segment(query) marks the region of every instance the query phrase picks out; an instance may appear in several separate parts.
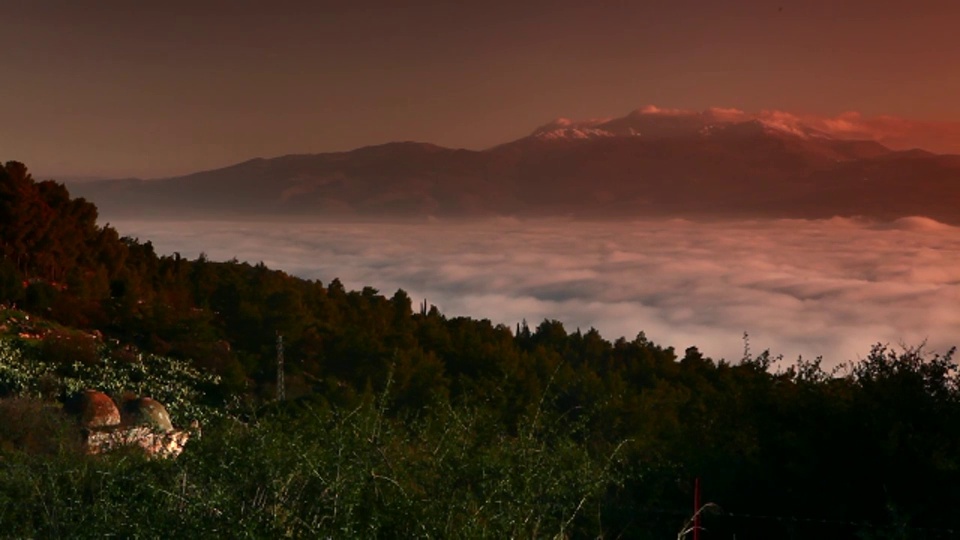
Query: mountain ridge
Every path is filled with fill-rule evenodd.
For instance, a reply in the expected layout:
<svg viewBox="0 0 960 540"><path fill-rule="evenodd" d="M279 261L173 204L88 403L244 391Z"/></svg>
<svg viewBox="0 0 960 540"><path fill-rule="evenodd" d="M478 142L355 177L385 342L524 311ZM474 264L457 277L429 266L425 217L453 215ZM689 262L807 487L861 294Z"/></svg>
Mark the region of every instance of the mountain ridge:
<svg viewBox="0 0 960 540"><path fill-rule="evenodd" d="M910 215L925 215L950 223L960 223L960 213L945 203L960 196L960 157L918 150L894 150L872 140L838 137L791 117L770 113L752 115L731 109L711 109L698 113L647 107L620 118L577 122L563 118L539 127L525 137L483 150L454 149L423 142L405 141L362 147L351 151L256 158L222 168L157 180L112 180L71 184L72 191L95 202L107 215L162 215L167 213L296 215L317 217L532 216L570 216L586 218L661 216L686 217L823 217L827 210L842 215L893 219Z"/></svg>

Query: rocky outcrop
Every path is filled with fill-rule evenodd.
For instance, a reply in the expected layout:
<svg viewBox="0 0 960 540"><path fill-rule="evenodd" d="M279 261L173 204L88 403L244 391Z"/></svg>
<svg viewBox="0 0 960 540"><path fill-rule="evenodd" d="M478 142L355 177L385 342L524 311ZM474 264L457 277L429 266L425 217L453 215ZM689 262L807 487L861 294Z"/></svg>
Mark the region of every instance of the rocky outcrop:
<svg viewBox="0 0 960 540"><path fill-rule="evenodd" d="M166 432L160 432L148 426L143 425L128 427L119 427L112 429L89 431L85 440L85 447L88 454L100 454L125 447L139 447L149 455L159 457L175 457L180 454L191 435L188 431L173 430Z"/></svg>
<svg viewBox="0 0 960 540"><path fill-rule="evenodd" d="M149 397L139 397L141 398L131 399L124 403L121 415L123 424L130 426L142 425L149 426L162 432L168 432L175 431L168 413L163 405Z"/></svg>
<svg viewBox="0 0 960 540"><path fill-rule="evenodd" d="M86 390L81 397L81 413L80 422L82 427L91 429L102 428L108 428L120 425L121 421L120 412L113 400L105 393L93 390Z"/></svg>
<svg viewBox="0 0 960 540"><path fill-rule="evenodd" d="M149 455L159 457L175 457L181 453L184 446L191 436L191 431L175 429L164 406L152 398L143 397L127 400L122 407L122 413L111 398L102 392L87 389L81 397L80 423L84 430L84 448L87 454L100 454L124 447L139 447Z"/></svg>

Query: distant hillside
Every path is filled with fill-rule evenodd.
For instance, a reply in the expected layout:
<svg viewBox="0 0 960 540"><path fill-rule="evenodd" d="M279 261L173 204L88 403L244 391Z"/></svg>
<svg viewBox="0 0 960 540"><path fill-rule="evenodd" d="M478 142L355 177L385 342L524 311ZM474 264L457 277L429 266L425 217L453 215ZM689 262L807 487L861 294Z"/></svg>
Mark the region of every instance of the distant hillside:
<svg viewBox="0 0 960 540"><path fill-rule="evenodd" d="M665 114L655 111L637 111L619 119L578 123L562 119L535 130L530 136L483 151L456 150L415 142L394 143L344 152L256 159L223 168L174 178L70 183L71 191L94 201L107 216L182 215L186 214L281 215L324 217L395 217L507 215L520 216L566 215L589 218L628 218L649 216L754 217L792 217L809 218L857 215L886 219L923 214L948 223L960 223L960 213L951 202L960 194L960 157L938 155L918 150L894 151L874 141L838 139L803 125L781 125L766 119L729 120L716 111L693 114Z"/></svg>

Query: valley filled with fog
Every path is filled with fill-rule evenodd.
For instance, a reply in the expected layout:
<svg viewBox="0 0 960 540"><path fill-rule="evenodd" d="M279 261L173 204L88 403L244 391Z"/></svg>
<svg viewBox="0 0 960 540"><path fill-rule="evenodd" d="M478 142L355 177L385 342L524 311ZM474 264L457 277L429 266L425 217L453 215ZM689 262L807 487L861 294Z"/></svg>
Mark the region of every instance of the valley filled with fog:
<svg viewBox="0 0 960 540"><path fill-rule="evenodd" d="M202 251L212 260L262 261L269 267L326 283L338 277L349 290L371 285L388 296L400 287L409 293L415 304L425 299L449 317L463 315L513 326L525 319L533 327L545 318L562 321L569 332L596 327L607 339L634 338L641 330L654 342L680 350L694 345L710 357L737 360L743 355L745 331L753 354L766 349L789 360L822 356L827 367L865 356L873 343L917 345L926 340L928 350L942 353L960 341L960 229L919 216L883 223L845 219L714 222L669 221L599 222L497 219L478 221L432 221L420 223L355 223L252 221L112 221L120 234L152 241L158 253L197 257Z"/></svg>

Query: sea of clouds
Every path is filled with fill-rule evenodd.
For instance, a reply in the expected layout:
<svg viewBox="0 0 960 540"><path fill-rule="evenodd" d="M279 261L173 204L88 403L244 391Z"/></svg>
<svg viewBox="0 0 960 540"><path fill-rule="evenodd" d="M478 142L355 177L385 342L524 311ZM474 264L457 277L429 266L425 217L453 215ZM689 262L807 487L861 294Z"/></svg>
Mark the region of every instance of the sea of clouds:
<svg viewBox="0 0 960 540"><path fill-rule="evenodd" d="M960 341L960 229L917 216L880 224L848 219L739 221L735 222L647 221L610 223L549 220L432 221L423 223L342 223L246 221L114 221L120 234L152 240L159 254L179 253L192 258L204 251L210 259L257 262L326 284L337 276L349 290L371 285L388 296L401 287L417 302L425 299L449 316L466 315L512 326L525 318L532 328L544 319L559 319L569 331L594 327L610 340L624 335L629 341L642 330L653 342L682 351L692 344L714 359L738 360L743 356L745 331L753 354L765 349L788 360L822 356L827 367L864 357L873 343L916 345L926 341L928 351L943 352Z"/></svg>

